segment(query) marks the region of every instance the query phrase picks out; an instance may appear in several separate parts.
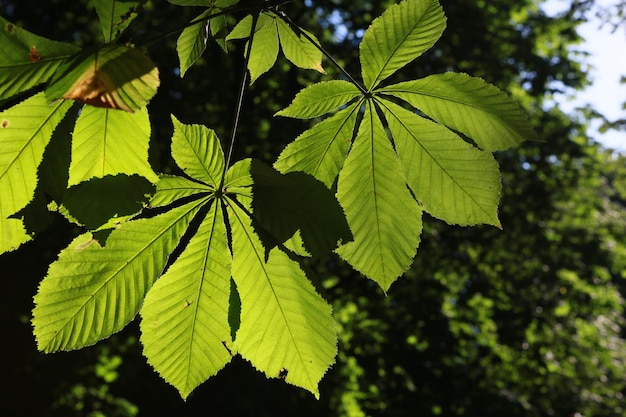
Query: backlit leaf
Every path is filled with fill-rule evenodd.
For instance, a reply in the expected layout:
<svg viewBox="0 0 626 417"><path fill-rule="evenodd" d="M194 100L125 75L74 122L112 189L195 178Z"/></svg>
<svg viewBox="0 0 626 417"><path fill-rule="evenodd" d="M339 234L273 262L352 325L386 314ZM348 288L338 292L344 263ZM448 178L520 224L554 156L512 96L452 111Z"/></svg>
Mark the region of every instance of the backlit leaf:
<svg viewBox="0 0 626 417"><path fill-rule="evenodd" d="M422 226L421 217L422 211L407 189L400 162L387 137L381 122L369 102L358 134L340 173L337 188L337 197L345 212L354 240L338 248L336 252L356 269L375 281L386 291L397 277L401 275L411 264L419 243Z"/></svg>
<svg viewBox="0 0 626 417"><path fill-rule="evenodd" d="M425 211L449 223L468 225L484 223L500 226L497 210L501 187L498 166L492 155L469 144L444 126L425 119L386 100L382 106L399 155L406 180L417 199L422 203Z"/></svg>
<svg viewBox="0 0 626 417"><path fill-rule="evenodd" d="M59 68L55 74L54 79L46 90L46 97L51 101L61 98L74 99L98 107L124 110L128 112L134 112L143 108L154 95L159 84L158 70L150 58L136 49L121 45L109 44L99 49L94 53L83 53L73 60Z"/></svg>
<svg viewBox="0 0 626 417"><path fill-rule="evenodd" d="M429 76L418 80L404 82L383 88L380 92L393 95L406 101L440 123L463 133L473 140L483 149L490 151L502 150L518 144L525 140L534 140L538 139L520 106L505 93L479 78L459 73L446 73Z"/></svg>
<svg viewBox="0 0 626 417"><path fill-rule="evenodd" d="M150 124L147 111L144 109L135 113L130 113L89 106L85 106L82 110L75 127L72 144L72 158L70 168L69 185L74 185L94 177L101 178L107 175L126 174L130 175L137 174L144 177L154 184L159 180L148 162L148 151L150 136Z"/></svg>
<svg viewBox="0 0 626 417"><path fill-rule="evenodd" d="M212 13L213 9L208 9L193 20L202 20L194 25L186 27L182 32L177 41L177 49L180 65L180 74L183 78L188 69L192 66L205 50L208 39L209 27L209 21L205 19Z"/></svg>
<svg viewBox="0 0 626 417"><path fill-rule="evenodd" d="M182 253L148 292L141 310L141 341L144 346L144 354L164 379L176 387L184 399L196 387L225 366L231 359L232 340L228 319L230 288L231 255L228 247L222 209L218 203L213 202L208 213Z"/></svg>
<svg viewBox="0 0 626 417"><path fill-rule="evenodd" d="M211 187L183 177L163 175L160 175L158 183L156 185L156 191L149 203L149 207L163 207L173 203L179 199L186 198L199 193L208 193L214 190Z"/></svg>
<svg viewBox="0 0 626 417"><path fill-rule="evenodd" d="M303 133L285 148L274 165L277 170L284 173L296 171L306 172L321 181L330 189L343 165L351 142L356 121L357 111L361 103L351 105L319 123Z"/></svg>
<svg viewBox="0 0 626 417"><path fill-rule="evenodd" d="M322 51L312 43L303 35L295 32L287 23L280 19L275 19L280 40L281 47L286 58L296 66L305 69L313 69L321 73L325 73L322 64ZM319 43L313 35L306 32L315 42ZM304 30L298 28L299 32Z"/></svg>
<svg viewBox="0 0 626 417"><path fill-rule="evenodd" d="M317 293L298 265L277 248L270 251L266 261L265 250L254 232L247 214L236 204L230 202L228 206L233 242L233 264L232 275L241 299L241 323L236 336L235 345L239 353L267 376L275 378L284 378L286 382L307 389L319 398L318 383L334 360L337 341L330 305Z"/></svg>
<svg viewBox="0 0 626 417"><path fill-rule="evenodd" d="M172 155L178 166L182 168L186 174L195 179L203 182L211 186L215 189L219 187L224 171L224 157L220 142L214 131L203 126L199 125L187 125L180 122L172 116L174 127L174 133L172 139Z"/></svg>
<svg viewBox="0 0 626 417"><path fill-rule="evenodd" d="M103 248L91 233L81 235L72 241L69 246L60 253L58 259L51 264L47 275L41 283L36 296L32 322L39 350L47 352L77 349L90 345L120 330L135 317L148 290L163 269L170 254L174 249L204 200L198 200L152 218L136 220L124 223L110 234Z"/></svg>
<svg viewBox="0 0 626 417"><path fill-rule="evenodd" d="M0 64L0 100L8 98L49 80L61 64L80 50L72 45L51 40L38 36L20 28L0 17Z"/></svg>
<svg viewBox="0 0 626 417"><path fill-rule="evenodd" d="M377 86L380 82L408 63L412 61L433 46L445 29L446 19L438 0L404 0L398 4L392 5L379 17L375 19L365 33L360 46L360 59L365 87L370 90Z"/></svg>
<svg viewBox="0 0 626 417"><path fill-rule="evenodd" d="M281 116L308 119L323 115L340 107L347 103L351 100L361 95L360 91L352 83L342 80L333 80L313 84L305 88L298 93L291 104L286 108L276 113L276 115Z"/></svg>

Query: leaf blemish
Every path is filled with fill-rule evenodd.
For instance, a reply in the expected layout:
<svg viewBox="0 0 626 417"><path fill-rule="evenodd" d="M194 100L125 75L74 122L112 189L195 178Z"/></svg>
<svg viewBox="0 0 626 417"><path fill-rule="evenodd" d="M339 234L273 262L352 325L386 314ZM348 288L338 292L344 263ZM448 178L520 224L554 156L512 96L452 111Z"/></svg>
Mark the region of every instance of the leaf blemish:
<svg viewBox="0 0 626 417"><path fill-rule="evenodd" d="M33 63L37 62L41 60L41 57L36 47L37 46L32 46L29 52L29 61Z"/></svg>
<svg viewBox="0 0 626 417"><path fill-rule="evenodd" d="M15 32L15 28L16 28L14 24L10 23L9 22L6 26L6 30L9 34L13 34Z"/></svg>
<svg viewBox="0 0 626 417"><path fill-rule="evenodd" d="M185 300L185 308L189 307L191 304L191 302L187 300Z"/></svg>
<svg viewBox="0 0 626 417"><path fill-rule="evenodd" d="M287 377L288 373L288 369L284 368L282 368L278 376L279 378L284 380Z"/></svg>
<svg viewBox="0 0 626 417"><path fill-rule="evenodd" d="M7 128L10 124L9 120L5 119L3 119L0 125L3 128Z"/></svg>

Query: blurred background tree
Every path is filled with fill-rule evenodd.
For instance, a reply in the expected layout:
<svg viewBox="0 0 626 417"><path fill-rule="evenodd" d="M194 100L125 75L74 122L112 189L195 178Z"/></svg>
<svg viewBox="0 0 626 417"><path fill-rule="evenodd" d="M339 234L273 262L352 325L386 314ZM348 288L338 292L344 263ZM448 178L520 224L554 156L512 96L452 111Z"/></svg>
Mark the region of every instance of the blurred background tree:
<svg viewBox="0 0 626 417"><path fill-rule="evenodd" d="M144 362L136 323L107 340L80 351L48 355L37 352L30 324L33 295L50 262L78 231L58 217L24 249L0 256L0 270L4 279L0 305L0 319L6 335L1 363L5 384L2 395L3 416L197 416L204 415L395 416L626 416L623 396L626 389L626 358L624 308L626 268L626 162L623 156L605 151L586 134L587 122L547 104L566 87L580 89L589 83L583 60L567 51L580 40L575 27L594 14L594 1L571 0L569 9L556 16L545 16L535 0L441 0L449 22L443 37L429 53L405 68L399 77L413 78L453 69L479 76L511 93L526 109L543 143L530 143L497 155L504 178L500 214L503 230L482 226L471 228L453 227L428 217L414 266L385 293L337 259L311 262L310 267L318 272L339 324L339 357L321 383L321 401L279 380L268 380L239 358L194 392L186 403ZM228 55L213 43L200 61L182 80L178 76L174 37L148 50L160 69L162 84L150 107L153 129L151 163L158 172L173 172L169 148L172 112L184 123L201 123L217 130L219 137L229 137L242 65L242 44L233 44ZM269 73L260 78L247 93L235 159L252 156L271 163L284 145L306 129L304 122L271 117L276 111L286 106L300 88L324 76L292 68L284 59ZM392 2L309 0L282 6L293 20L317 35L331 53L352 73L358 74L357 47L364 28ZM100 42L93 1L0 0L0 15L42 36L86 46ZM173 6L163 1L148 1L126 35L131 43L192 20L201 10ZM326 69L331 76L337 71L327 62ZM606 20L624 18L620 15L606 15Z"/></svg>

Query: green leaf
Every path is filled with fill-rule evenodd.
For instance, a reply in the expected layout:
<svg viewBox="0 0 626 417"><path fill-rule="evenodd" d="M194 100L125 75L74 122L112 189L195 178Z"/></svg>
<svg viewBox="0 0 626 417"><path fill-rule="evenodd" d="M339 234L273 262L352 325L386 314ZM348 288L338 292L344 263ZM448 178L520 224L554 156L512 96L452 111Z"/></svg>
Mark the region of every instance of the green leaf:
<svg viewBox="0 0 626 417"><path fill-rule="evenodd" d="M202 20L202 21L187 27L183 30L177 41L177 49L180 65L180 72L181 78L185 76L186 71L195 63L205 50L208 38L209 21L205 19L212 13L213 9L208 9L193 20Z"/></svg>
<svg viewBox="0 0 626 417"><path fill-rule="evenodd" d="M127 222L111 232L106 242L106 247L101 246L90 232L75 238L59 255L58 260L52 263L37 292L32 321L38 349L47 352L76 349L90 345L120 330L135 317L148 290L163 269L170 254L174 249L204 200L198 200L154 217Z"/></svg>
<svg viewBox="0 0 626 417"><path fill-rule="evenodd" d="M270 167L257 161L252 161L251 174L254 182L253 189L254 198L252 204L254 216L265 229L280 243L285 243L299 233L306 249L309 254L321 256L326 256L337 247L338 242L351 240L352 236L342 209L332 192L323 184L309 175L301 172L292 172L285 175L280 174ZM264 241L266 249L276 245L275 241L271 246Z"/></svg>
<svg viewBox="0 0 626 417"><path fill-rule="evenodd" d="M156 191L149 203L149 207L155 208L169 205L182 198L186 198L201 193L210 193L214 189L208 186L188 179L183 177L174 176L160 175L157 185Z"/></svg>
<svg viewBox="0 0 626 417"><path fill-rule="evenodd" d="M8 218L6 217L10 214L5 213L0 205L0 215L2 216L0 219L0 254L15 250L24 243L29 241L31 237L26 230L22 219Z"/></svg>
<svg viewBox="0 0 626 417"><path fill-rule="evenodd" d="M304 36L295 32L287 23L280 19L275 19L282 49L285 56L288 60L298 67L305 69L313 69L321 73L325 73L322 64L322 54L321 50ZM315 36L307 32L308 36L314 39L317 44L319 44ZM298 31L304 32L303 29L297 28Z"/></svg>
<svg viewBox="0 0 626 417"><path fill-rule="evenodd" d="M233 346L228 319L230 288L231 255L228 246L222 210L218 202L213 202L208 213L182 253L148 292L141 310L141 341L144 346L144 354L163 378L178 389L182 397L186 398L196 387L225 366L232 359L229 346Z"/></svg>
<svg viewBox="0 0 626 417"><path fill-rule="evenodd" d="M134 112L143 108L155 94L159 84L158 70L150 58L136 49L123 45L109 44L99 49L94 53L88 51L80 54L75 59L59 68L56 72L54 78L46 90L46 96L50 102L60 98L73 99L98 107L124 110L128 112Z"/></svg>
<svg viewBox="0 0 626 417"><path fill-rule="evenodd" d="M270 251L265 261L265 250L252 229L248 215L227 197L230 224L232 229L233 259L232 275L241 299L241 322L236 337L235 345L240 354L269 377L284 378L286 382L307 389L319 398L318 383L326 371L334 361L337 349L337 337L335 333L335 324L331 314L331 307L319 296L298 265L277 248Z"/></svg>
<svg viewBox="0 0 626 417"><path fill-rule="evenodd" d="M237 4L240 0L168 0L169 3L182 6L193 6L216 7L225 8Z"/></svg>
<svg viewBox="0 0 626 417"><path fill-rule="evenodd" d="M392 95L406 101L440 123L461 132L475 141L481 149L491 151L502 150L518 144L525 140L538 140L524 112L514 100L494 86L478 78L460 73L446 73L434 75L417 80L400 83L383 88L379 92Z"/></svg>
<svg viewBox="0 0 626 417"><path fill-rule="evenodd" d="M0 196L0 213L4 219L26 206L33 197L37 183L37 167L41 163L45 149L55 129L71 106L71 102L63 101L48 105L43 94L40 93L0 113ZM9 235L4 236L12 228L6 229L3 226L3 239L9 239Z"/></svg>
<svg viewBox="0 0 626 417"><path fill-rule="evenodd" d="M118 38L125 29L137 15L137 11L140 4L140 1L122 0L95 0L94 4L99 18L103 33L104 41L108 43Z"/></svg>
<svg viewBox="0 0 626 417"><path fill-rule="evenodd" d="M203 126L199 125L187 125L180 122L172 116L174 127L174 133L172 139L172 155L178 166L182 168L186 174L195 179L213 187L213 189L217 189L220 185L221 180L224 173L224 157L220 142L214 131Z"/></svg>
<svg viewBox="0 0 626 417"><path fill-rule="evenodd" d="M390 6L381 16L375 19L365 33L360 46L360 59L365 87L370 91L386 78L402 67L415 59L434 45L444 31L446 24L446 19L438 0L404 0L398 4Z"/></svg>
<svg viewBox="0 0 626 417"><path fill-rule="evenodd" d="M0 70L0 100L8 98L49 80L62 63L80 50L69 44L53 41L33 34L20 28L0 17Z"/></svg>
<svg viewBox="0 0 626 417"><path fill-rule="evenodd" d="M375 281L386 291L397 277L410 266L420 240L422 211L407 189L400 162L387 137L381 122L369 101L358 134L338 178L337 197L345 212L354 240L338 248L336 252L356 269Z"/></svg>
<svg viewBox="0 0 626 417"><path fill-rule="evenodd" d="M358 110L361 105L360 101L340 111L304 132L284 149L274 165L277 170L283 173L298 171L306 172L319 180L329 188L331 187L343 165L353 136Z"/></svg>
<svg viewBox="0 0 626 417"><path fill-rule="evenodd" d="M311 119L323 115L336 109L344 105L353 99L361 95L360 91L352 83L342 80L333 80L317 83L309 86L300 91L288 107L276 113L275 115L289 117L304 119Z"/></svg>
<svg viewBox="0 0 626 417"><path fill-rule="evenodd" d="M144 109L135 113L130 113L88 106L84 106L75 126L72 145L72 159L70 167L69 186L94 178L101 178L107 175L126 174L130 175L137 174L144 177L154 184L159 180L148 162L148 151L150 136L150 124L147 110Z"/></svg>
<svg viewBox="0 0 626 417"><path fill-rule="evenodd" d="M423 208L432 215L449 223L468 225L486 223L500 227L497 212L501 186L498 165L491 154L480 150L469 144L444 126L425 119L388 101L382 101L382 107L401 160L404 174L409 186L418 200L423 204Z"/></svg>
<svg viewBox="0 0 626 417"><path fill-rule="evenodd" d="M250 59L248 63L251 78L250 85L261 75L271 69L276 61L279 50L279 38L277 29L275 19L265 13L261 13L258 17L254 35L252 41L252 49L250 53ZM239 22L227 37L226 40L240 39L249 37L251 31L253 20L252 16L247 16ZM246 51L250 44L250 39L246 46Z"/></svg>

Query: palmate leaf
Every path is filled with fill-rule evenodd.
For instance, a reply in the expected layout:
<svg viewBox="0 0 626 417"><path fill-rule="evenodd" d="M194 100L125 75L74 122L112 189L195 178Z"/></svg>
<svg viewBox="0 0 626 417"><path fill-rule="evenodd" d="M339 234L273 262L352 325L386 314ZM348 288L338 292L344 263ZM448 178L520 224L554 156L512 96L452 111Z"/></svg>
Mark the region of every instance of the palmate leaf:
<svg viewBox="0 0 626 417"><path fill-rule="evenodd" d="M527 140L538 140L523 111L515 101L496 87L478 78L460 73L444 73L426 77L422 79L404 82L382 88L378 92L395 96L406 101L440 123L465 134L477 143L480 148L490 151L503 150Z"/></svg>
<svg viewBox="0 0 626 417"><path fill-rule="evenodd" d="M222 211L218 202L213 201L209 211L182 253L148 292L141 310L141 339L148 362L169 382L180 391L181 396L185 398L201 383L224 367L231 359L230 347L232 347L231 332L228 322L231 258Z"/></svg>
<svg viewBox="0 0 626 417"><path fill-rule="evenodd" d="M337 197L345 212L354 240L338 248L336 252L356 269L375 281L386 291L397 277L409 267L416 252L422 227L421 218L422 211L407 189L400 162L387 137L381 122L377 115L372 103L367 102L364 117L351 150L340 173L337 188Z"/></svg>
<svg viewBox="0 0 626 417"><path fill-rule="evenodd" d="M353 136L358 110L362 103L356 103L338 112L334 115L315 125L310 129L306 131L284 149L274 165L277 170L283 173L298 171L306 172L324 183L328 188L332 186L343 165Z"/></svg>
<svg viewBox="0 0 626 417"><path fill-rule="evenodd" d="M95 0L94 3L100 22L105 42L111 42L117 38L137 15L137 11L140 4L140 1L124 0Z"/></svg>
<svg viewBox="0 0 626 417"><path fill-rule="evenodd" d="M416 197L423 205L425 211L449 223L468 225L484 223L500 226L497 214L497 210L501 187L498 166L491 153L482 151L470 145L444 126L425 119L386 100L381 102L382 109L393 137L407 183Z"/></svg>
<svg viewBox="0 0 626 417"><path fill-rule="evenodd" d="M412 61L434 45L444 31L446 24L446 19L438 0L404 0L398 4L390 6L382 15L373 21L371 25L366 31L360 45L360 59L365 87L370 91L374 88L383 80L405 65Z"/></svg>
<svg viewBox="0 0 626 417"><path fill-rule="evenodd" d="M85 51L69 62L59 67L46 91L46 96L50 102L62 98L77 100L98 107L124 110L128 112L134 112L142 109L155 94L159 84L158 70L149 57L136 49L124 45L108 44L93 52Z"/></svg>
<svg viewBox="0 0 626 417"><path fill-rule="evenodd" d="M20 28L0 17L0 66L0 100L8 98L47 81L51 78L59 66L79 50L79 49L72 45L51 40L38 36Z"/></svg>
<svg viewBox="0 0 626 417"><path fill-rule="evenodd" d="M300 91L288 107L274 114L280 116L307 119L318 117L335 110L362 94L354 84L343 80L333 80L317 83L309 86Z"/></svg>
<svg viewBox="0 0 626 417"><path fill-rule="evenodd" d="M129 113L109 109L85 106L77 120L73 135L72 148L72 157L69 174L68 185L74 185L94 177L101 178L107 175L126 174L130 175L137 174L143 176L154 184L159 180L148 162L148 151L150 136L150 124L147 110L144 109L135 113Z"/></svg>
<svg viewBox="0 0 626 417"><path fill-rule="evenodd" d="M43 93L40 93L0 113L0 196L0 253L16 248L29 239L20 220L7 218L26 206L33 198L37 184L37 167L41 163L45 149L55 129L71 106L70 102L61 101L51 106L47 104Z"/></svg>
<svg viewBox="0 0 626 417"><path fill-rule="evenodd" d="M208 193L214 190L213 188L207 185L196 182L183 177L163 175L160 175L155 194L149 202L149 207L155 208L158 207L164 207L173 203L180 199L189 197L196 194L203 193Z"/></svg>
<svg viewBox="0 0 626 417"><path fill-rule="evenodd" d="M307 389L319 398L318 383L330 365L335 361L337 339L330 307L317 293L298 265L278 248L271 250L266 261L265 250L254 231L247 213L236 203L228 197L228 212L232 230L233 262L232 274L241 300L240 326L236 335L235 346L239 353L267 376L284 378L286 382Z"/></svg>
<svg viewBox="0 0 626 417"><path fill-rule="evenodd" d="M271 69L276 61L280 46L286 58L295 65L304 69L313 69L323 73L322 60L322 52L301 33L306 33L313 41L319 44L315 36L298 28L298 33L275 14L259 13L252 42L252 48L248 65L251 77L251 84L261 75ZM240 21L226 38L228 40L249 38L254 18L249 15Z"/></svg>
<svg viewBox="0 0 626 417"><path fill-rule="evenodd" d="M79 236L59 254L58 260L52 263L45 278L41 283L36 296L32 322L39 350L47 352L76 349L90 345L120 330L135 317L149 288L165 266L168 256L175 248L190 222L205 200L200 199L154 217L126 222L111 232L104 248L88 233Z"/></svg>

